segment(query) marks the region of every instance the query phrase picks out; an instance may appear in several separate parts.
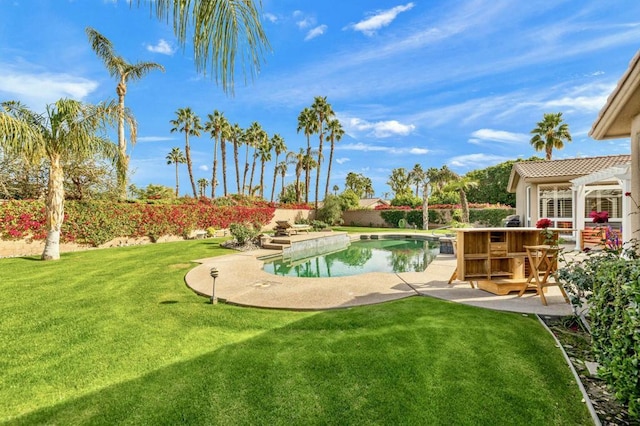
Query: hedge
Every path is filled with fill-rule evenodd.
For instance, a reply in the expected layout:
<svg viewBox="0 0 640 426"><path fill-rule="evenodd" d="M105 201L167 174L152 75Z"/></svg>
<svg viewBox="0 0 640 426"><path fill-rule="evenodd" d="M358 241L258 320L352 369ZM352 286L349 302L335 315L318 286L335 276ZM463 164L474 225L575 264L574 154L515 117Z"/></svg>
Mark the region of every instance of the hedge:
<svg viewBox="0 0 640 426"><path fill-rule="evenodd" d="M514 213L514 209L502 207L494 208L470 209L470 219L471 223L477 223L485 226L496 227L502 226L504 218ZM408 224L417 226L421 230L423 225L422 209L416 209L412 210L408 209L380 209L380 215L387 224L392 227L397 227L400 220L405 219ZM455 218L455 212L448 209L430 209L428 211L429 223L445 224Z"/></svg>
<svg viewBox="0 0 640 426"><path fill-rule="evenodd" d="M216 206L208 202L200 202L195 200L191 202L178 202L174 204L155 204L65 201L65 217L61 231L61 242L74 242L97 246L118 237L140 237L147 236L154 240L165 235L186 236L196 229L206 229L211 227L219 229L228 228L233 223L248 223L262 226L268 223L274 216L275 208L266 206L255 207L241 206ZM38 240L46 238L44 211L44 203L40 201L11 201L0 203L0 239L13 240L29 237Z"/></svg>

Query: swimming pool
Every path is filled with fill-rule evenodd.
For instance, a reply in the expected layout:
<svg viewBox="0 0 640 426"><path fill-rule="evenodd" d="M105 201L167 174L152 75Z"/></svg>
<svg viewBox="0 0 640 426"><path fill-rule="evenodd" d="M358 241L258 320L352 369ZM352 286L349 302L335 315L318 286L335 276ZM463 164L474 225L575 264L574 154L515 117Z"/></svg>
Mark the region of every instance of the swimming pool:
<svg viewBox="0 0 640 426"><path fill-rule="evenodd" d="M381 239L379 240L366 240L353 242L341 250L312 257L293 260L282 257L265 259L263 269L267 272L277 275L309 278L326 277L338 277L355 275L372 272L379 272L394 273L415 271L422 272L427 266L439 253L439 245L437 241L403 239Z"/></svg>

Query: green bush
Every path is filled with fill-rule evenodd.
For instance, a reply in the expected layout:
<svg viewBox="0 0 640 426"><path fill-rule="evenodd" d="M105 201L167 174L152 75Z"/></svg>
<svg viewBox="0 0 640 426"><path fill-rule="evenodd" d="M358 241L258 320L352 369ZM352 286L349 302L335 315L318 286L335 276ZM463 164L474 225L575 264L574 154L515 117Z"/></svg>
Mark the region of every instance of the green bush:
<svg viewBox="0 0 640 426"><path fill-rule="evenodd" d="M566 266L559 270L559 277L570 296L573 304L579 307L584 303L588 303L593 348L596 359L601 365L599 374L613 389L617 398L628 406L630 416L640 421L640 260L635 246L625 250L622 257L619 250L605 250L597 252L590 252L585 260L568 262Z"/></svg>
<svg viewBox="0 0 640 426"><path fill-rule="evenodd" d="M387 224L391 227L398 227L398 224L401 219L406 219L406 210L380 210L380 214L382 218L385 222Z"/></svg>
<svg viewBox="0 0 640 426"><path fill-rule="evenodd" d="M515 213L515 209L495 208L487 208L483 209L471 209L469 215L470 213L470 223L478 223L486 226L497 227L502 226L503 222L506 217Z"/></svg>
<svg viewBox="0 0 640 426"><path fill-rule="evenodd" d="M242 245L247 243L253 240L259 234L259 230L255 229L252 225L248 224L236 223L232 223L229 228L231 235L234 237L238 244Z"/></svg>
<svg viewBox="0 0 640 426"><path fill-rule="evenodd" d="M322 207L319 208L317 212L317 219L326 223L333 225L340 224L342 220L342 203L341 199L337 196L329 194L325 198Z"/></svg>

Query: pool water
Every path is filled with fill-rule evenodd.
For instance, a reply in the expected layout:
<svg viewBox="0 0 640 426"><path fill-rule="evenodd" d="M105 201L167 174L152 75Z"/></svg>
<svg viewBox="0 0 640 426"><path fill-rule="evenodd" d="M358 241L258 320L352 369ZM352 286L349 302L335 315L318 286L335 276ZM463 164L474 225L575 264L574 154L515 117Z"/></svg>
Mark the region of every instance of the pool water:
<svg viewBox="0 0 640 426"><path fill-rule="evenodd" d="M353 242L345 248L339 251L324 254L309 258L292 260L281 257L266 260L263 269L267 272L277 275L285 276L314 278L321 277L341 277L373 272L395 273L412 271L423 272L427 266L439 253L439 243L435 241L382 239L380 240L369 240Z"/></svg>

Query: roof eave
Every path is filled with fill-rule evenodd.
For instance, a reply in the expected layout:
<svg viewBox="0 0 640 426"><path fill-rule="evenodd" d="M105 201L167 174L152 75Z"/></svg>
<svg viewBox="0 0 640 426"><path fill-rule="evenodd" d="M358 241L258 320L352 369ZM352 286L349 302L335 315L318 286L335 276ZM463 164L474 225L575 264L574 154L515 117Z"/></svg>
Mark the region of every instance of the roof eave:
<svg viewBox="0 0 640 426"><path fill-rule="evenodd" d="M624 127L628 127L629 131L619 131L612 133L612 128L617 120L620 119L621 113L633 95L640 88L640 68L638 65L640 62L640 51L638 51L631 61L628 68L619 81L615 89L609 96L605 104L600 111L588 135L597 140L620 138L630 137L630 125Z"/></svg>

